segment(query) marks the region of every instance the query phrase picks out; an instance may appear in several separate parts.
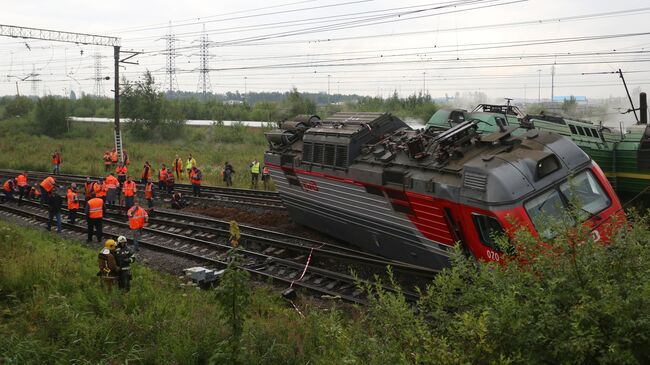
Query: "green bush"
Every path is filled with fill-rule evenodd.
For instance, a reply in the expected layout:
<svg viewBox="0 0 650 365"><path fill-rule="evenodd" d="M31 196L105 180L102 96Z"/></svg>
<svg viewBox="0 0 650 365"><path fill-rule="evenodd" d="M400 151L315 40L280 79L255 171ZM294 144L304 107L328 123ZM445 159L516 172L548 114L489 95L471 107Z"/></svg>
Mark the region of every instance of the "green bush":
<svg viewBox="0 0 650 365"><path fill-rule="evenodd" d="M33 118L34 123L40 133L48 136L55 137L60 136L68 130L68 106L67 99L60 98L52 96L46 96L39 99L36 104L35 112Z"/></svg>
<svg viewBox="0 0 650 365"><path fill-rule="evenodd" d="M649 217L631 213L630 224L615 232L608 247L591 241L588 229L559 229L555 238L543 245L526 230L517 230L511 243L500 237L500 245L514 249L503 265L477 263L465 257L459 247L451 253L455 265L439 274L421 293L421 299L415 304L406 302L400 291L390 293L378 285L363 285L370 298L366 308L317 305L304 297L296 309L281 300L276 289L249 285L247 274L230 266L218 290L213 292L196 291L190 287L177 287L175 279L136 266L131 293L107 293L97 284L96 252L55 236L0 223L0 363L155 363L328 364L609 364L644 364L650 362L650 305L650 246ZM391 279L386 285L398 287Z"/></svg>

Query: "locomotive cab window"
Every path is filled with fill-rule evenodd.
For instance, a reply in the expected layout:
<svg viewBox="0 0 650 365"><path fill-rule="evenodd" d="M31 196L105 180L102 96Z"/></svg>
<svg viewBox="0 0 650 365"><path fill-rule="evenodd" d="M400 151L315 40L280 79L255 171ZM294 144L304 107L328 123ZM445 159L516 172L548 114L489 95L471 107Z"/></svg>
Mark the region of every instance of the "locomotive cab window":
<svg viewBox="0 0 650 365"><path fill-rule="evenodd" d="M574 225L576 221L570 212L572 206L577 212L577 220L583 221L596 215L611 205L611 199L590 170L585 170L557 186L527 201L523 206L540 235L546 238L551 238L556 235L555 228L564 224Z"/></svg>
<svg viewBox="0 0 650 365"><path fill-rule="evenodd" d="M488 247L500 252L501 250L496 242L495 237L498 235L504 234L505 232L498 220L493 217L479 214L472 214L472 218L480 240L482 244Z"/></svg>

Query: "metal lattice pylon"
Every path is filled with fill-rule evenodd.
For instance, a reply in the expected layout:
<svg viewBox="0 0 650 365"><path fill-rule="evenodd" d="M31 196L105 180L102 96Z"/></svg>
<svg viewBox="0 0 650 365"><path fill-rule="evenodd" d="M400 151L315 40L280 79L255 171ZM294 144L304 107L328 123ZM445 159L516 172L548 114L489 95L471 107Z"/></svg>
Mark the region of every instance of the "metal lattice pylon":
<svg viewBox="0 0 650 365"><path fill-rule="evenodd" d="M207 34L205 30L205 23L203 26L203 32L200 39L200 63L199 72L198 91L202 92L203 98L206 99L207 92L211 91L210 75L209 74L209 57L211 56L209 52L209 40Z"/></svg>
<svg viewBox="0 0 650 365"><path fill-rule="evenodd" d="M94 95L99 96L103 96L104 92L102 82L103 79L102 74L102 55L98 52L94 52L94 70L95 76L94 78L95 82L94 91Z"/></svg>
<svg viewBox="0 0 650 365"><path fill-rule="evenodd" d="M172 33L171 20L169 26L169 32L164 38L166 42L166 51L163 53L166 57L166 76L165 83L168 87L168 91L173 91L178 89L178 84L176 76L176 65L175 63L177 55L176 50L175 43L177 39Z"/></svg>

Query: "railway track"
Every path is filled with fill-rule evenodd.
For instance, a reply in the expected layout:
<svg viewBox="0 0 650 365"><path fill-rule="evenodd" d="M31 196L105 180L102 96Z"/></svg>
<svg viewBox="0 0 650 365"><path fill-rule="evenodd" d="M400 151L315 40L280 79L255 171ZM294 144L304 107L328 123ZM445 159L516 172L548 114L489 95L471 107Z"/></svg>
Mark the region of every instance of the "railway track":
<svg viewBox="0 0 650 365"><path fill-rule="evenodd" d="M190 205L200 207L212 207L217 205L222 206L244 207L248 209L284 210L286 209L281 200L278 193L274 192L234 188L228 188L212 186L201 186L201 197L196 197L192 196L192 186L188 184L180 184L176 183L174 189L182 193L184 198ZM84 184L87 176L66 174L54 175L47 172L32 171L28 171L29 180L30 184L38 183L48 176L55 176L57 182L67 186L71 183ZM0 179L3 183L8 178L14 177L23 172L19 170L0 169ZM167 199L171 198L169 194L157 190L157 185L154 183L156 191L154 195L156 200ZM139 196L143 194L144 186L138 183ZM105 178L102 177L90 177L94 181Z"/></svg>
<svg viewBox="0 0 650 365"><path fill-rule="evenodd" d="M380 274L389 264L397 275L410 282L430 280L436 272L429 269L392 261L337 245L310 240L252 227L242 226L239 253L241 257L241 268L264 280L272 279L275 283L304 289L318 295L326 295L339 298L345 301L362 304L366 301L363 291L357 287L355 280L348 272L352 268L366 280ZM225 222L209 218L191 217L173 212L157 211L143 231L141 245L150 249L165 252L169 254L193 259L205 265L219 269L227 266L231 248L228 242L229 233L225 226ZM31 225L45 226L47 219L47 210L36 202L29 201L20 208L14 204L0 204L0 215L23 218ZM122 207L108 207L104 222L105 237L131 236ZM86 231L84 216L80 214L79 224L62 223L65 231L83 235ZM403 291L408 300L416 300L418 295L413 292ZM385 286L386 290L395 290Z"/></svg>

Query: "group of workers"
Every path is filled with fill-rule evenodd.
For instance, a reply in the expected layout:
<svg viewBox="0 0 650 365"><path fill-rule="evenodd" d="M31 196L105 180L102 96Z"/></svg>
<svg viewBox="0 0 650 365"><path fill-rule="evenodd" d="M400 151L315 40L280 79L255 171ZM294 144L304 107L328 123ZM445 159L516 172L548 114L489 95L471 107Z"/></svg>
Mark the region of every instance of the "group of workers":
<svg viewBox="0 0 650 365"><path fill-rule="evenodd" d="M47 228L48 232L56 221L57 234L61 232L61 213L64 206L63 202L65 197L68 211L68 223L75 224L79 210L83 207L87 223L87 242L92 242L93 235L99 243L103 238L102 224L107 204L115 205L122 202L126 208L132 234L133 248L138 251L143 229L153 208L156 191L152 177L153 169L150 163L146 161L141 172L140 181L143 185L144 198L147 202L147 209L142 208L136 198L138 188L132 176L128 174L129 159L125 150L121 163L115 148L112 152L106 151L103 158L105 170L108 174L104 179L91 180L88 176L83 187L85 200L81 200L76 183L70 184L64 197L58 194L62 187L56 183L55 176L60 174L62 161L61 153L56 149L52 154L51 159L53 176L49 176L32 186L28 182L28 175L26 171L4 182L0 198L3 202L12 201L16 192L18 196L18 205L22 204L24 199L39 200L41 205L47 205L49 210ZM175 180L182 181L186 175L191 184L194 196L200 197L203 174L197 165L196 159L190 154L185 162L177 154L170 169L163 163L157 171L157 190L171 195L171 207L180 210L186 206L181 193L174 191ZM113 280L118 280L120 288L128 290L129 263L133 261L133 252L128 248L125 236L120 236L117 242L111 239L105 242L105 246L99 256L100 275L110 288ZM257 189L260 176L265 190L269 189L270 177L269 169L256 159L249 164L251 176L251 188ZM227 160L220 173L227 186L233 186L234 167Z"/></svg>
<svg viewBox="0 0 650 365"><path fill-rule="evenodd" d="M97 242L101 242L103 237L102 224L105 212L107 199L115 196L114 190L119 186L119 182L111 173L105 182L100 181L92 182L88 177L84 187L85 201L81 200L75 183L71 183L65 196L68 212L68 223L75 224L79 210L83 203L87 224L87 242L91 242L92 238L96 237ZM48 206L48 220L46 229L50 231L55 221L57 234L62 232L61 215L64 199L58 192L61 187L54 176L48 176L32 188L27 182L28 176L27 172L23 172L15 178L8 179L3 185L3 201L12 201L14 193L19 192L18 204L22 203L24 197L29 197L40 200L40 204ZM120 236L116 242L111 239L107 240L103 249L99 256L100 276L104 284L110 289L114 280L118 282L120 288L128 291L130 287L130 264L135 260L133 251L128 247L126 237ZM148 212L140 206L134 196L136 191L135 183L128 175L122 189L127 207L127 215L132 236L133 250L138 251L143 229L149 218Z"/></svg>

